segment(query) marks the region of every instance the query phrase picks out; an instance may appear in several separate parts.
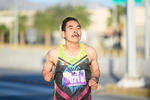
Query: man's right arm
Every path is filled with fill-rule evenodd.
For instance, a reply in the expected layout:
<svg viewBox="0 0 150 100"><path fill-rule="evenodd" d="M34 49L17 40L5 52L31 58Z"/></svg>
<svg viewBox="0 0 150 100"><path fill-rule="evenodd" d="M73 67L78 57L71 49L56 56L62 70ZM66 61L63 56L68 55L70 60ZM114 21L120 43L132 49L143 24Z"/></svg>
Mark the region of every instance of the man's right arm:
<svg viewBox="0 0 150 100"><path fill-rule="evenodd" d="M52 53L53 52L49 51L46 56L46 61L43 68L42 73L42 75L45 81L50 82L54 77L54 73L51 71L53 66L54 66L53 59L52 60L53 56L52 58Z"/></svg>

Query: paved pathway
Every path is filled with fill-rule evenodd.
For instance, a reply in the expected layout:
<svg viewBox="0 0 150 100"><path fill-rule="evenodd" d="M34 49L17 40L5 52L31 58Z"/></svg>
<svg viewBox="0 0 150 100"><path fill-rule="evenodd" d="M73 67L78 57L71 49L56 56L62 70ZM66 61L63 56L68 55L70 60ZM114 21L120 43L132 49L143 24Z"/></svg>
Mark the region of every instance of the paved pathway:
<svg viewBox="0 0 150 100"><path fill-rule="evenodd" d="M43 79L40 73L34 73L22 71L8 70L0 69L0 100L52 100L53 86L53 82L49 83L46 83ZM93 100L149 100L150 98L138 97L131 97L115 95L107 94L103 92L98 93L96 92L92 92L92 96ZM111 78L113 77L107 76L102 76L100 80L102 86L108 83L114 83L118 80Z"/></svg>

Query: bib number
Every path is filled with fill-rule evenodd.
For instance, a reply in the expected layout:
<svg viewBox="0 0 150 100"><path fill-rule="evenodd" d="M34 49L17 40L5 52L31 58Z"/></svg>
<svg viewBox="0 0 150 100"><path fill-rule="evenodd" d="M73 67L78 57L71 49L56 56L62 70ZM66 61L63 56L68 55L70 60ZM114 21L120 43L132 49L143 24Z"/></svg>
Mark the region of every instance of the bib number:
<svg viewBox="0 0 150 100"><path fill-rule="evenodd" d="M81 70L77 71L65 72L63 73L64 83L66 87L71 86L85 85L86 85L85 71L84 70Z"/></svg>

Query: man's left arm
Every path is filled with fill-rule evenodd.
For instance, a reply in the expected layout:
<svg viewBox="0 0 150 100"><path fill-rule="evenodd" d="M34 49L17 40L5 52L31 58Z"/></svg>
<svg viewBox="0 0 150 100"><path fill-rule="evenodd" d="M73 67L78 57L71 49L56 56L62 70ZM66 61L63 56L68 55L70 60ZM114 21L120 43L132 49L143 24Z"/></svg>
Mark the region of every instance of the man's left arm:
<svg viewBox="0 0 150 100"><path fill-rule="evenodd" d="M90 53L91 57L90 55L91 61L91 66L90 64L91 70L91 79L89 81L89 87L90 85L92 90L96 90L98 88L98 84L100 76L100 72L98 63L97 59L97 55L95 50L93 49L91 51L90 49L91 52Z"/></svg>

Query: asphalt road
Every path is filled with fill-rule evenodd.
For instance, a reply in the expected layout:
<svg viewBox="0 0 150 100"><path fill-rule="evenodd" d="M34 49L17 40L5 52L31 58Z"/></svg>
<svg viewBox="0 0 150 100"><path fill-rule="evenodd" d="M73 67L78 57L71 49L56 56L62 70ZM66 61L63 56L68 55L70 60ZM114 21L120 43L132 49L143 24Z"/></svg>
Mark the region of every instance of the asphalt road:
<svg viewBox="0 0 150 100"><path fill-rule="evenodd" d="M42 77L39 73L37 74L34 73L30 74L29 73L27 74L20 73L20 74L1 75L0 76L0 100L52 100L53 88L53 82L49 83L45 82ZM95 100L149 100L149 98L137 97L132 97L122 96L107 94L103 93L99 93L93 92L92 95L92 99Z"/></svg>

